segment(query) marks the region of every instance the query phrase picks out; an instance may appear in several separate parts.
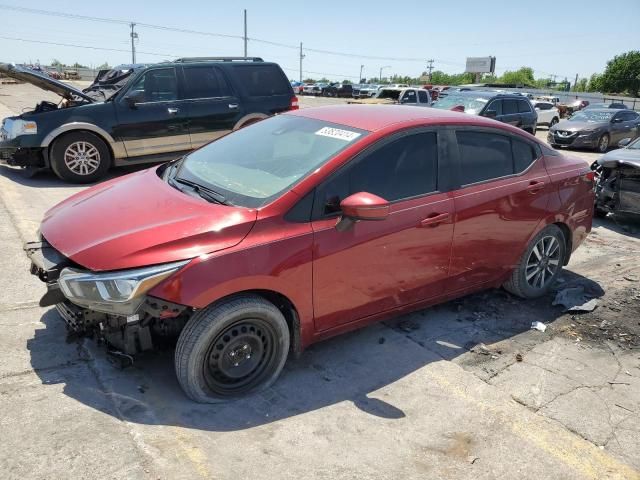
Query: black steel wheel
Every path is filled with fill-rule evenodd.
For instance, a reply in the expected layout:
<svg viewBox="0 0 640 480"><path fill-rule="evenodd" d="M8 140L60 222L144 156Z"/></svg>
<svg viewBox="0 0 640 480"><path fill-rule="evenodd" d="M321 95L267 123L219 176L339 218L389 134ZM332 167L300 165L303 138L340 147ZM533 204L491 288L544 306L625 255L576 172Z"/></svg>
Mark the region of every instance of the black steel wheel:
<svg viewBox="0 0 640 480"><path fill-rule="evenodd" d="M175 352L175 364L177 377L185 393L193 400L204 403L214 403L231 399L268 387L277 379L285 363L289 349L290 335L286 320L276 306L261 297L247 295L232 298L197 312L189 321L180 335Z"/></svg>

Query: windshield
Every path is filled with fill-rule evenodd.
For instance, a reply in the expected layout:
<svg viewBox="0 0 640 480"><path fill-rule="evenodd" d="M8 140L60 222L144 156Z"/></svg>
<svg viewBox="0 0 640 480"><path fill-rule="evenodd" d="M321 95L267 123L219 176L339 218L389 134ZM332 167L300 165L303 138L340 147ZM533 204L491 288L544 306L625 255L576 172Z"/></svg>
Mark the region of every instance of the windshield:
<svg viewBox="0 0 640 480"><path fill-rule="evenodd" d="M187 155L178 172L176 178L199 184L222 195L229 204L252 208L260 207L276 197L355 141L365 136L367 132L349 127L292 115L282 115L264 120L225 136Z"/></svg>
<svg viewBox="0 0 640 480"><path fill-rule="evenodd" d="M471 95L462 95L450 94L440 98L432 105L434 108L445 109L451 109L457 106L463 106L465 113L478 114L488 101L488 99Z"/></svg>
<svg viewBox="0 0 640 480"><path fill-rule="evenodd" d="M574 114L568 119L569 121L590 122L590 123L607 122L611 119L616 112L600 111L594 111L584 110Z"/></svg>

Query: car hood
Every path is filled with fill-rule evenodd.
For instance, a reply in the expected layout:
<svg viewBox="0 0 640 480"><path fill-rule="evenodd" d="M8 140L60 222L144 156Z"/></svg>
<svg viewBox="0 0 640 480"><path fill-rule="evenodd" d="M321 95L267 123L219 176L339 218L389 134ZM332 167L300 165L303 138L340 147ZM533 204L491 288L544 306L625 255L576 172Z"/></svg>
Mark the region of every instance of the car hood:
<svg viewBox="0 0 640 480"><path fill-rule="evenodd" d="M55 93L66 99L71 99L75 96L90 102L96 101L80 90L69 85L44 75L31 70L10 64L4 63L0 63L0 73L15 79L32 84L41 89Z"/></svg>
<svg viewBox="0 0 640 480"><path fill-rule="evenodd" d="M598 159L598 164L604 167L611 168L615 168L621 165L626 165L635 168L640 168L640 149L635 149L621 148L609 152Z"/></svg>
<svg viewBox="0 0 640 480"><path fill-rule="evenodd" d="M173 188L159 178L154 168L105 182L85 190L69 198L46 212L40 228L41 234L53 247L79 265L95 271L115 270L189 259L237 245L250 231L257 218L257 210L209 203L199 198L194 198Z"/></svg>
<svg viewBox="0 0 640 480"><path fill-rule="evenodd" d="M593 130L607 127L607 123L593 122L584 122L574 121L562 120L550 129L554 131L558 130L567 131L574 131Z"/></svg>

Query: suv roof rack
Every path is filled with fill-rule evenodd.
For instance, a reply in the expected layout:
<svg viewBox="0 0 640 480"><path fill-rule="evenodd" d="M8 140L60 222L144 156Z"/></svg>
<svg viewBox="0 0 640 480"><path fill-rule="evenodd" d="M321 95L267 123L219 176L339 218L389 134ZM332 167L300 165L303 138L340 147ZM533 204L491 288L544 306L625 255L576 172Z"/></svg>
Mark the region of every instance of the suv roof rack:
<svg viewBox="0 0 640 480"><path fill-rule="evenodd" d="M208 61L227 62L243 61L248 62L263 62L264 60L260 57L182 57L184 58L179 58L174 61L176 63L204 62Z"/></svg>

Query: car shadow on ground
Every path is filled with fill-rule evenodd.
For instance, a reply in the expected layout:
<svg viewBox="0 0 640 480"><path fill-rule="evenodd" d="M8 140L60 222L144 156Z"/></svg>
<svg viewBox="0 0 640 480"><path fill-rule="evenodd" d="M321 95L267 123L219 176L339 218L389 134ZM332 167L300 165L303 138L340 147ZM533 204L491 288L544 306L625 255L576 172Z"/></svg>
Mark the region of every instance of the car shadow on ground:
<svg viewBox="0 0 640 480"><path fill-rule="evenodd" d="M109 363L104 348L87 338L75 344L65 344L63 321L53 308L40 318L46 328L36 330L35 336L27 342L32 367L45 385L64 383L64 394L88 406L129 422L153 425L172 425L208 431L232 431L245 429L310 412L342 402L351 402L364 413L388 419L400 419L406 415L401 409L384 400L380 390L434 362L455 361L463 355L481 357L477 347L509 339L514 340L525 351L541 341L540 334L520 335L530 330L532 321L553 322L562 315L562 308L552 306L553 294L534 300L524 301L501 290L490 290L406 315L313 345L298 359L289 359L279 380L269 389L232 402L208 405L193 403L182 393L174 374L172 349L140 355L132 367L120 371ZM566 270L559 286L583 284L598 297L605 293L597 283ZM70 360L59 368L46 367L52 352L66 349Z"/></svg>
<svg viewBox="0 0 640 480"><path fill-rule="evenodd" d="M616 233L638 239L640 239L640 216L636 216L619 214L610 214L603 218L593 218L593 227L603 227Z"/></svg>

